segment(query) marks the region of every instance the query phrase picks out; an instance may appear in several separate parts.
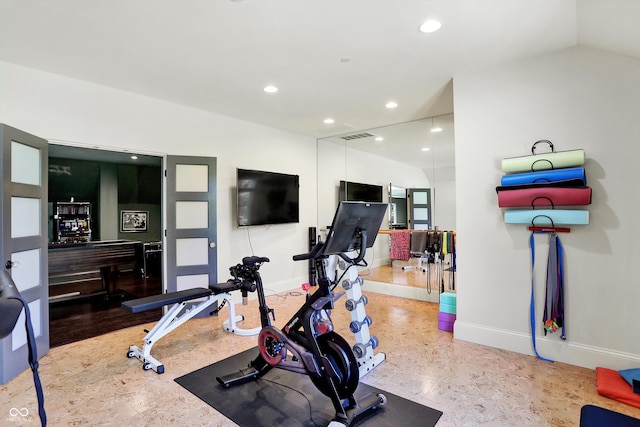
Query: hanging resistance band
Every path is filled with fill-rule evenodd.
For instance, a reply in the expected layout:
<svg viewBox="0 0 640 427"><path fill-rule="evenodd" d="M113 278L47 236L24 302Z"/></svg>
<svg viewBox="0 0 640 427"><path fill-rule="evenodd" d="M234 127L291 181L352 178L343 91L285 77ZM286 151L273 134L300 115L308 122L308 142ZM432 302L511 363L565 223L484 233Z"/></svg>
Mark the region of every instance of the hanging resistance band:
<svg viewBox="0 0 640 427"><path fill-rule="evenodd" d="M32 371L37 395L39 416L41 421L41 426L45 427L47 423L46 418L46 413L44 407L44 397L42 385L38 373L38 367L39 367L35 337L31 321L30 311L27 303L21 296L9 296L8 299L15 299L21 302L25 311L25 326L27 335L27 339L29 363Z"/></svg>
<svg viewBox="0 0 640 427"><path fill-rule="evenodd" d="M563 249L560 240L554 232L549 235L549 254L547 268L547 275L546 300L543 321L545 334L556 332L558 328L561 328L561 339L566 340L564 316L564 285L563 256Z"/></svg>
<svg viewBox="0 0 640 427"><path fill-rule="evenodd" d="M531 289L530 312L530 323L532 338L532 343L534 352L537 357L542 360L549 362L554 362L553 360L543 357L538 353L536 343L536 330L535 323L536 325L535 314L535 275L534 271L535 261L535 250L534 233L532 232L530 236L529 241L531 252Z"/></svg>

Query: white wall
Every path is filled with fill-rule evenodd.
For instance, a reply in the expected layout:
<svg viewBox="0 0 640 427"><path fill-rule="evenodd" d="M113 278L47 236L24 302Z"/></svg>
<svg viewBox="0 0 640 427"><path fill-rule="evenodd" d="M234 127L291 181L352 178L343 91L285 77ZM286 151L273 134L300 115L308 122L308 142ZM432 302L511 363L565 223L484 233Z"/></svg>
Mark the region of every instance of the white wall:
<svg viewBox="0 0 640 427"><path fill-rule="evenodd" d="M455 327L455 338L525 353L532 354L529 321L529 305L531 292L529 234L526 226L504 224L502 213L498 207L495 189L501 178L501 158L528 154L534 141L548 138L561 150L583 148L587 156L586 168L588 184L593 188L593 203L589 208L591 218L589 226L574 226L569 234L560 235L566 254L566 306L567 342L560 341L558 333L545 337L540 334L545 266L548 246L545 236L536 236L537 261L536 310L539 352L545 357L585 367L603 366L618 369L640 366L640 341L637 334L640 321L639 248L640 222L637 218L640 206L638 164L640 152L640 60L584 48L571 49L490 69L454 76L457 204L458 315Z"/></svg>
<svg viewBox="0 0 640 427"><path fill-rule="evenodd" d="M47 139L69 141L90 146L110 147L159 154L217 157L218 173L217 206L218 246L218 277L221 282L228 278L228 268L252 253L247 234L250 233L252 248L256 255L271 257L271 262L262 268L266 288L279 291L296 287L306 279L307 262L294 263L290 256L307 251L308 227L316 225L316 141L310 138L170 103L23 67L0 61L0 122ZM300 223L238 229L233 215L235 202L235 171L237 167L281 172L300 175L301 195Z"/></svg>

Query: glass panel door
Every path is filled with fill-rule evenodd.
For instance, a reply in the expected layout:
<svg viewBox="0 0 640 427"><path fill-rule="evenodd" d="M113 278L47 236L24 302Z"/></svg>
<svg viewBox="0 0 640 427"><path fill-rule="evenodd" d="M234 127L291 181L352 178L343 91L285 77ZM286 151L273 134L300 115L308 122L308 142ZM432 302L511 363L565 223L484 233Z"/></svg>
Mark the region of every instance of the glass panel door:
<svg viewBox="0 0 640 427"><path fill-rule="evenodd" d="M2 145L0 152L0 162L2 166L1 209L2 238L0 238L0 251L2 267L8 270L22 297L28 303L35 337L38 358L44 356L49 350L48 262L47 209L47 193L48 141L8 126L0 124L0 138ZM25 314L23 310L11 334L0 342L0 383L4 384L28 367L28 350L25 326Z"/></svg>

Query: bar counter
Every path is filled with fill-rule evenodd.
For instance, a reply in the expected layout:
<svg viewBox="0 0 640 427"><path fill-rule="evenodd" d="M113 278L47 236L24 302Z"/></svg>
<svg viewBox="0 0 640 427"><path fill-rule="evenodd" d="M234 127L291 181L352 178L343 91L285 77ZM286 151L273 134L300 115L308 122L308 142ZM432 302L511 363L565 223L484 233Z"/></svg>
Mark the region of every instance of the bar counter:
<svg viewBox="0 0 640 427"><path fill-rule="evenodd" d="M117 283L119 272L126 268L141 268L143 245L141 241L117 240L109 240L107 241L95 241L83 243L50 243L48 247L49 263L49 282L51 287L53 282L65 283L65 279L69 279L67 283L73 282L73 277L80 277L84 274L99 272L102 283L102 293L109 297L117 288Z"/></svg>

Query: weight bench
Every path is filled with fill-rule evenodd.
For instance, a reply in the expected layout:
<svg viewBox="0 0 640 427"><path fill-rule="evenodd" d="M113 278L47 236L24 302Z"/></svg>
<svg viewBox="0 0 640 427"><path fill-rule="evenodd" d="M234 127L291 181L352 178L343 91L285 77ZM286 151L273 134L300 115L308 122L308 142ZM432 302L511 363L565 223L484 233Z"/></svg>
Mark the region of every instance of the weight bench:
<svg viewBox="0 0 640 427"><path fill-rule="evenodd" d="M230 292L242 289L242 284L231 280L223 283L209 285L209 288L197 288L157 295L126 301L121 304L122 308L131 313L137 313L173 304L153 328L143 339L144 344L142 349L132 344L126 356L130 358L136 357L143 363L142 367L145 371L151 369L160 374L164 373L164 365L150 355L153 346L156 342L187 321L216 303L219 303L217 310L221 309L226 303L228 307L229 318L223 322L223 329L228 332L243 336L257 335L261 331L261 326L250 329L243 329L237 326L237 322L244 320L244 316L235 314L235 309ZM188 308L187 302L201 298L207 298Z"/></svg>

